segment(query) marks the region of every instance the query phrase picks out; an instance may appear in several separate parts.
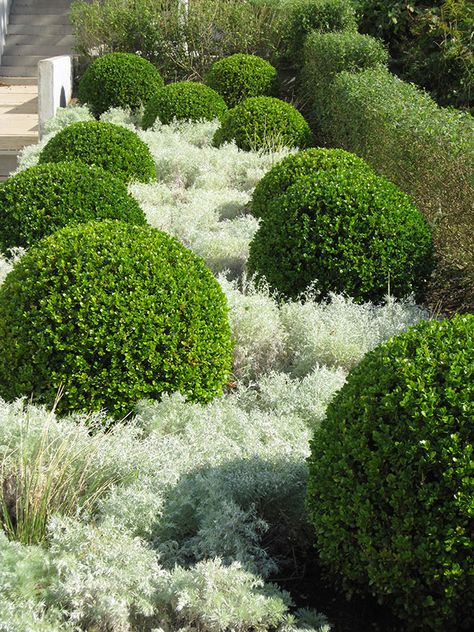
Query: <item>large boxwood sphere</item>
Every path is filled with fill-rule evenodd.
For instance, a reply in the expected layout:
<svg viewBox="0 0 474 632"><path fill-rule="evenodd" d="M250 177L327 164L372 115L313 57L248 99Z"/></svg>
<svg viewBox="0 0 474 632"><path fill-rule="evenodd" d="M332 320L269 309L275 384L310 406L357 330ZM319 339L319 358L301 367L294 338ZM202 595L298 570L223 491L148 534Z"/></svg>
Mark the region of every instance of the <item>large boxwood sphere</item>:
<svg viewBox="0 0 474 632"><path fill-rule="evenodd" d="M229 111L223 119L221 127L216 131L213 141L215 146L219 146L226 142L235 141L238 147L244 150L271 150L285 146L304 148L312 143L312 135L308 124L302 115L292 105L276 98L263 96L248 98Z"/></svg>
<svg viewBox="0 0 474 632"><path fill-rule="evenodd" d="M65 162L36 165L9 178L0 185L0 248L3 252L12 247L28 247L46 235L50 234L67 224L87 222L94 219L117 219L139 225L146 224L145 216L139 205L128 193L126 183L99 167L90 166L77 162Z"/></svg>
<svg viewBox="0 0 474 632"><path fill-rule="evenodd" d="M91 165L99 166L127 181L133 181L148 182L156 178L156 168L148 146L131 130L107 122L97 121L87 121L74 123L64 128L48 141L40 154L39 163L78 161Z"/></svg>
<svg viewBox="0 0 474 632"><path fill-rule="evenodd" d="M180 120L193 121L221 119L227 111L227 107L223 98L211 88L201 83L189 81L184 81L170 84L159 90L147 104L142 121L142 127L146 129L152 126L157 118L164 124L168 124L174 120Z"/></svg>
<svg viewBox="0 0 474 632"><path fill-rule="evenodd" d="M307 504L310 519L316 530L316 539L321 558L333 576L341 577L346 590L371 594L393 606L412 630L469 630L474 625L473 524L474 490L473 465L474 426L474 315L460 315L450 320L424 322L371 351L349 375L346 383L329 406L326 419L314 436L311 447Z"/></svg>
<svg viewBox="0 0 474 632"><path fill-rule="evenodd" d="M157 69L148 61L134 54L117 52L103 55L90 64L79 82L78 95L80 101L87 104L96 117L113 107L129 108L133 111L137 111L146 104L149 100L163 84L163 80Z"/></svg>
<svg viewBox="0 0 474 632"><path fill-rule="evenodd" d="M269 206L251 243L248 264L249 271L267 279L271 287L286 297L294 298L312 284L322 299L331 292L344 293L359 301L382 301L388 292L398 298L414 293L420 299L433 265L431 231L425 219L408 197L389 181L370 172L334 170L299 178L284 194L276 198Z"/></svg>
<svg viewBox="0 0 474 632"><path fill-rule="evenodd" d="M310 148L288 156L279 162L260 180L255 189L252 197L251 206L252 214L256 217L263 217L268 206L274 199L281 195L302 176L313 175L320 171L340 169L358 169L368 172L372 172L371 167L361 158L342 149Z"/></svg>
<svg viewBox="0 0 474 632"><path fill-rule="evenodd" d="M226 300L220 286L202 260L175 239L156 229L108 220L66 227L40 241L27 252L8 275L0 290L0 397L11 400L24 395L49 405L53 404L57 390L64 384L64 394L57 409L61 412L106 409L116 416L126 415L140 398L158 398L162 393L179 391L193 400L206 401L221 393L231 369L232 347Z"/></svg>
<svg viewBox="0 0 474 632"><path fill-rule="evenodd" d="M215 62L206 77L205 82L223 97L228 106L232 108L247 98L259 96L270 96L275 93L277 82L277 71L269 62L257 56L243 53L238 53Z"/></svg>

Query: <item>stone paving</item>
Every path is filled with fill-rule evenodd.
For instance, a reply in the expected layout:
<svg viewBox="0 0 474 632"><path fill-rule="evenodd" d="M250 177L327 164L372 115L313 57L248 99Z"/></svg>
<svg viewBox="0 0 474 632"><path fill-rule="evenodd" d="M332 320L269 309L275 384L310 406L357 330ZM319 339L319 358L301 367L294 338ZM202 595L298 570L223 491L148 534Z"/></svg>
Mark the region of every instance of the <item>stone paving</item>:
<svg viewBox="0 0 474 632"><path fill-rule="evenodd" d="M13 80L0 77L0 179L4 179L16 168L18 152L25 146L38 141L38 88L34 79L16 80L20 85L9 85Z"/></svg>

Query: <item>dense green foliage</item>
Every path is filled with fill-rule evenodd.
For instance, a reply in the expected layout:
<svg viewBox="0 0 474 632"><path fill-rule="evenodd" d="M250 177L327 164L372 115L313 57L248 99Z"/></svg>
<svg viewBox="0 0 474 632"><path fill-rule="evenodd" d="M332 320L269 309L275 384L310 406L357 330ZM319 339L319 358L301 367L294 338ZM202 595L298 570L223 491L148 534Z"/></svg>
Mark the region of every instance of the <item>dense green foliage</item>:
<svg viewBox="0 0 474 632"><path fill-rule="evenodd" d="M251 205L252 214L256 217L264 217L267 209L277 197L285 193L289 187L302 177L313 175L320 171L343 169L371 171L369 165L362 159L355 155L340 149L310 148L288 156L274 166L258 183L253 193Z"/></svg>
<svg viewBox="0 0 474 632"><path fill-rule="evenodd" d="M417 0L409 2L402 0L359 0L362 30L382 38L388 44L392 59L392 68L405 80L412 81L430 91L438 103L474 110L474 50L472 44L474 28L474 6L470 0L438 0L429 2Z"/></svg>
<svg viewBox="0 0 474 632"><path fill-rule="evenodd" d="M159 90L147 104L142 121L142 127L146 129L152 126L157 118L164 124L168 124L175 119L180 120L193 121L222 119L227 110L226 102L216 91L204 84L190 81L184 81L170 84Z"/></svg>
<svg viewBox="0 0 474 632"><path fill-rule="evenodd" d="M382 70L372 69L356 73L342 72L328 85L324 102L324 116L320 118L321 128L326 142L355 153L367 160L375 169L397 184L411 196L433 226L436 250L440 261L439 272L434 281L431 305L441 304L443 310L458 309L474 311L474 252L472 248L472 228L474 221L474 120L470 115L438 107L426 93Z"/></svg>
<svg viewBox="0 0 474 632"><path fill-rule="evenodd" d="M343 578L343 585L349 592L370 593L394 607L412 630L452 630L473 629L474 593L472 589L472 561L474 552L472 538L474 411L474 315L464 315L449 320L425 322L369 352L353 371L328 408L327 417L313 438L307 504L321 557L331 574Z"/></svg>
<svg viewBox="0 0 474 632"><path fill-rule="evenodd" d="M28 247L46 235L50 234L67 224L86 222L95 219L119 219L126 222L139 225L146 223L144 214L136 201L128 193L125 182L99 167L89 166L82 163L66 162L64 163L50 163L34 166L9 178L0 185L0 248L3 252L12 247Z"/></svg>
<svg viewBox="0 0 474 632"><path fill-rule="evenodd" d="M220 393L231 369L232 349L225 297L219 285L201 259L173 238L153 228L136 226L109 220L64 228L33 246L8 275L0 290L0 339L3 345L0 360L0 395L9 401L24 394L52 406L58 389L65 388L58 406L59 411L106 409L116 416L127 414L141 397L158 398L162 393L178 391L195 400L206 401Z"/></svg>
<svg viewBox="0 0 474 632"><path fill-rule="evenodd" d="M399 298L414 292L419 298L432 269L432 245L431 232L423 217L408 197L384 178L357 170L334 170L319 173L315 176L301 177L267 208L259 229L250 245L249 271L267 279L271 287L287 297L296 297L312 283L322 299L332 292L345 293L359 301L380 301L389 293Z"/></svg>
<svg viewBox="0 0 474 632"><path fill-rule="evenodd" d="M156 178L156 172L155 165L148 146L132 131L120 126L105 122L97 121L87 121L75 123L66 127L49 140L41 152L39 162L44 163L70 161L78 161L91 165L99 166L127 181L137 180L145 183Z"/></svg>
<svg viewBox="0 0 474 632"><path fill-rule="evenodd" d="M305 101L306 108L310 110L311 119L316 128L319 129L319 119L323 112L329 83L337 73L344 71L354 72L366 69L386 66L388 61L388 54L381 42L373 37L350 31L327 33L313 32L306 38L303 53L303 64L299 79L300 89Z"/></svg>
<svg viewBox="0 0 474 632"><path fill-rule="evenodd" d="M356 25L355 12L352 3L345 0L292 0L288 3L288 14L285 21L284 41L285 55L291 63L299 65L303 46L306 38L312 31L322 32L343 31L356 31Z"/></svg>
<svg viewBox="0 0 474 632"><path fill-rule="evenodd" d="M80 101L87 104L95 116L99 116L110 108L114 107L129 108L133 111L137 111L146 104L159 88L163 86L163 79L153 64L137 55L129 53L111 53L100 57L90 64L79 82L78 96Z"/></svg>
<svg viewBox="0 0 474 632"><path fill-rule="evenodd" d="M297 109L290 104L273 97L261 96L247 99L232 109L228 111L214 137L214 145L219 146L226 142L235 141L238 147L245 150L272 150L283 147L298 147L303 148L311 144L312 136L308 123Z"/></svg>
<svg viewBox="0 0 474 632"><path fill-rule="evenodd" d="M246 98L258 96L271 96L276 92L277 71L269 62L257 56L240 53L220 60L214 63L206 77L206 83L220 94L231 109Z"/></svg>

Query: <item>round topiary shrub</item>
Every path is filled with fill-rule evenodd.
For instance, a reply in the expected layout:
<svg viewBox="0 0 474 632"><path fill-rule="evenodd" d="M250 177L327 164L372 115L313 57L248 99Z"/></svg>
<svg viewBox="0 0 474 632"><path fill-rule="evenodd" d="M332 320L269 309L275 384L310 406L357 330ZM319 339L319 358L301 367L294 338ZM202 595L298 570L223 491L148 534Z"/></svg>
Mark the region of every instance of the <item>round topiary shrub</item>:
<svg viewBox="0 0 474 632"><path fill-rule="evenodd" d="M223 98L211 88L201 83L189 81L183 81L170 84L158 91L146 106L142 121L142 127L146 129L152 126L157 118L164 124L168 124L174 120L195 121L221 119L227 111L227 107Z"/></svg>
<svg viewBox="0 0 474 632"><path fill-rule="evenodd" d="M367 172L372 172L371 167L360 157L341 149L311 148L288 156L274 166L259 182L254 191L251 203L252 214L256 217L263 217L268 206L276 198L285 193L290 186L300 177L313 175L321 171L344 169L361 170Z"/></svg>
<svg viewBox="0 0 474 632"><path fill-rule="evenodd" d="M245 99L258 96L271 96L276 92L277 80L277 71L269 62L255 55L237 53L214 63L205 79L206 83L223 97L227 105L232 108Z"/></svg>
<svg viewBox="0 0 474 632"><path fill-rule="evenodd" d="M348 592L370 593L394 608L412 630L469 630L474 625L473 556L472 524L474 493L473 467L474 421L474 315L459 315L450 320L424 322L371 351L352 372L328 408L327 417L315 434L311 445L307 507L321 557L331 574L340 578Z"/></svg>
<svg viewBox="0 0 474 632"><path fill-rule="evenodd" d="M156 178L156 168L151 154L147 145L131 130L107 122L95 121L86 121L74 123L64 128L48 141L40 154L39 163L45 163L71 161L79 161L87 164L101 167L127 181L136 180L142 182L148 182Z"/></svg>
<svg viewBox="0 0 474 632"><path fill-rule="evenodd" d="M219 146L226 142L235 141L238 147L245 150L271 150L285 146L304 148L312 143L312 135L308 124L302 115L292 105L276 98L263 96L249 98L230 110L224 118L221 126L215 133L213 141L215 146Z"/></svg>
<svg viewBox="0 0 474 632"><path fill-rule="evenodd" d="M148 61L134 54L128 53L110 53L98 58L88 66L79 83L78 94L79 100L89 106L93 114L98 117L104 112L113 107L129 108L133 111L137 111L148 102L151 97L163 86L163 80L157 69Z"/></svg>
<svg viewBox="0 0 474 632"><path fill-rule="evenodd" d="M381 301L389 293L399 298L413 293L420 298L433 266L431 231L425 219L407 196L386 179L364 171L333 170L299 178L285 193L274 200L267 208L259 228L250 245L249 271L267 279L270 286L286 297L295 298L310 285L324 298L331 292L345 293L359 301Z"/></svg>
<svg viewBox="0 0 474 632"><path fill-rule="evenodd" d="M105 409L117 417L127 414L140 398L159 398L163 393L178 391L197 401L206 401L219 394L231 370L232 348L226 300L220 286L202 260L172 237L156 229L108 220L66 227L42 240L26 253L7 276L0 290L0 396L9 401L23 395L52 406L59 387L64 386L64 394L58 405L60 413Z"/></svg>
<svg viewBox="0 0 474 632"><path fill-rule="evenodd" d="M126 222L139 225L146 224L145 216L139 205L128 193L126 183L99 167L90 167L82 163L67 162L43 164L32 167L9 178L0 185L0 250L4 252L13 247L28 247L46 235L50 234L68 224L87 222L94 219L119 219Z"/></svg>

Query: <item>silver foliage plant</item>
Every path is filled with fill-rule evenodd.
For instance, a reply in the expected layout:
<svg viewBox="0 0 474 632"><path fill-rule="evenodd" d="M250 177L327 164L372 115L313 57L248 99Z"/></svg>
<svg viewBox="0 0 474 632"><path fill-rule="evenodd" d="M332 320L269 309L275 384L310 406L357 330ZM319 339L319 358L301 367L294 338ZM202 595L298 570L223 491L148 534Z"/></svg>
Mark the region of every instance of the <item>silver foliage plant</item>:
<svg viewBox="0 0 474 632"><path fill-rule="evenodd" d="M21 445L24 453L34 453L41 440L51 447L71 437L85 453L94 446L97 471L110 471L115 483L86 511L49 515L46 540L40 545L24 545L9 539L0 530L0 632L75 630L173 632L329 631L330 627L323 615L307 610L294 611L289 595L272 584L271 577L296 570L312 546L312 536L303 514L310 435L324 417L327 404L344 382L347 373L371 348L429 315L412 303L388 300L384 306L360 305L338 295L321 304L310 291L299 300L281 304L264 285L257 286L243 274L250 244L259 222L248 213L252 189L267 170L289 151L270 154L240 151L232 143L219 149L210 146L217 123L175 123L141 132L128 112L111 110L102 119L136 130L149 146L157 166L157 183L131 185L130 190L143 208L150 224L174 235L206 260L226 293L235 346L233 385L228 394L205 405L189 403L180 394L170 394L158 402L139 402L134 421L116 425L103 442L95 443L87 427L108 427L106 414L62 420L44 409L20 402L0 404L0 458ZM70 122L92 118L85 107L63 109L48 125L48 138ZM24 150L19 170L35 164L41 146ZM0 283L11 268L12 259L0 259Z"/></svg>

